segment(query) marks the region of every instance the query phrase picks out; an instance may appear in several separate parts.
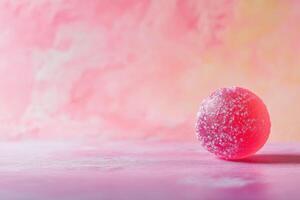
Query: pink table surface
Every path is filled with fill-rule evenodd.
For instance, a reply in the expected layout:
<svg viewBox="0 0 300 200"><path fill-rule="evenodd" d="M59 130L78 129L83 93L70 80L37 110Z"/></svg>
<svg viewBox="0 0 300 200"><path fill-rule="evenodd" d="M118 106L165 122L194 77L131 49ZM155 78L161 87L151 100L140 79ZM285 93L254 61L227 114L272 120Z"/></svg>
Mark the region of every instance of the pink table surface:
<svg viewBox="0 0 300 200"><path fill-rule="evenodd" d="M265 199L300 199L300 147L298 143L274 144L268 144L255 156L244 161L234 162L220 160L207 153L196 143L173 143L153 142L133 143L126 142L120 143L90 144L43 142L24 142L20 143L1 143L0 148L0 199L19 200L46 200L50 199L75 200L115 200L119 200L192 199L198 200L203 199Z"/></svg>

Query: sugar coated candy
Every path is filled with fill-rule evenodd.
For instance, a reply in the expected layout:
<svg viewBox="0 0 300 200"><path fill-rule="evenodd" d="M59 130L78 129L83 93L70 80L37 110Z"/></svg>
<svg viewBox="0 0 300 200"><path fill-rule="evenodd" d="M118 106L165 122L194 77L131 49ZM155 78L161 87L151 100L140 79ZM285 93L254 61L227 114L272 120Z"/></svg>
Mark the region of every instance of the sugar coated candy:
<svg viewBox="0 0 300 200"><path fill-rule="evenodd" d="M259 150L263 146L267 140L270 132L271 123L268 111L265 105L261 99L253 93L247 89L236 87L230 87L226 88L221 88L215 91L202 102L197 116L196 129L197 137L201 142L203 147L210 152L214 154L219 158L231 160L244 158L253 154Z"/></svg>

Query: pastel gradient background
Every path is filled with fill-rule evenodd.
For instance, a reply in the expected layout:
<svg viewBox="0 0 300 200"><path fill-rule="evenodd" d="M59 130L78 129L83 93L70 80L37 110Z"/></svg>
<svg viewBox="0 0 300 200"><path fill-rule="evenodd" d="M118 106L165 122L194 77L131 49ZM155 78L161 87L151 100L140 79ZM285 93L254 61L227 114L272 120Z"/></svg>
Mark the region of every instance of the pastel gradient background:
<svg viewBox="0 0 300 200"><path fill-rule="evenodd" d="M265 102L269 109L272 121L271 141L291 141L300 140L300 36L300 0L245 0L241 1L227 0L87 0L0 0L0 140L50 139L79 140L160 140L195 141L194 130L195 114L202 99L218 87L237 85L248 88L258 94Z"/></svg>

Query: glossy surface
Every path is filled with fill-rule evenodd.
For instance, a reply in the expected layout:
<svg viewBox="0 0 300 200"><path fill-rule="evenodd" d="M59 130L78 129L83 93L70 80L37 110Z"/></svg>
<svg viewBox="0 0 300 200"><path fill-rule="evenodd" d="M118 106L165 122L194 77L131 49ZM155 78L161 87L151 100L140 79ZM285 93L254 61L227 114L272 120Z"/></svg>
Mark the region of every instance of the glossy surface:
<svg viewBox="0 0 300 200"><path fill-rule="evenodd" d="M299 187L300 177L300 144L280 144L268 145L257 155L242 162L232 162L213 158L203 150L199 148L199 144L191 143L152 143L148 141L144 143L122 143L88 144L84 145L78 144L36 143L1 143L0 148L0 199L6 200L51 200L55 199L66 200L109 200L113 199L124 200L163 200L167 199L180 200L196 200L203 199L218 200L225 199L238 200L242 199L269 200L279 200L283 199L298 200L300 195Z"/></svg>
<svg viewBox="0 0 300 200"><path fill-rule="evenodd" d="M260 98L250 91L246 89L238 87L229 87L227 88L220 88L214 92L201 103L200 109L197 115L196 129L197 137L201 142L203 147L217 156L226 159L240 159L253 154L263 146L267 140L270 132L270 118L266 107Z"/></svg>

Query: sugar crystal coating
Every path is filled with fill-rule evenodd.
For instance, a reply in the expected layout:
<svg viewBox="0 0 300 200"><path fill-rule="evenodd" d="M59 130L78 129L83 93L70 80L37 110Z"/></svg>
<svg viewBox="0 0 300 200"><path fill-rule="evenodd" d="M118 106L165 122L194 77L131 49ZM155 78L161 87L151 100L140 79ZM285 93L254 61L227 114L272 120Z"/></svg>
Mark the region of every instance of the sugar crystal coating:
<svg viewBox="0 0 300 200"><path fill-rule="evenodd" d="M196 129L197 137L201 142L203 147L220 158L227 159L240 159L251 155L258 151L263 146L267 140L270 132L270 118L266 107L260 98L250 91L246 89L238 87L230 87L228 88L220 88L214 92L202 102L197 116Z"/></svg>

